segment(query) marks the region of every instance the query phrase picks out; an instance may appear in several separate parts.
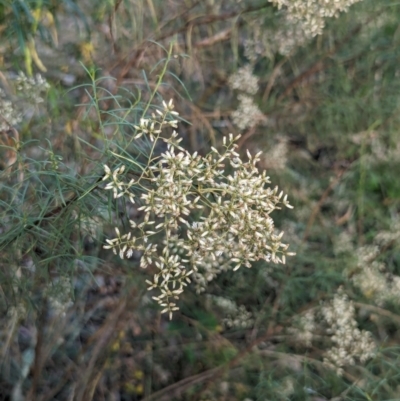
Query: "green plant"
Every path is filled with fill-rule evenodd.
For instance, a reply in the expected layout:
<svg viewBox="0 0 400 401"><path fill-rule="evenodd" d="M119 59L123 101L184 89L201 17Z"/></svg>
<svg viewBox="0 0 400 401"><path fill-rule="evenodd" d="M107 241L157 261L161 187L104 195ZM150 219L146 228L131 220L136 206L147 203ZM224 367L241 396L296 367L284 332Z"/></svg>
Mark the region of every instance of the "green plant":
<svg viewBox="0 0 400 401"><path fill-rule="evenodd" d="M272 2L267 0L219 1L126 0L76 3L89 18L90 39L74 28L70 9L43 4L42 17L51 12L59 26L59 49L43 48L28 22L25 27L35 40L38 55L49 71L45 75L51 85L41 103L31 102L28 93L15 94L20 58L15 35L0 44L5 71L0 74L4 114L11 116L1 123L0 259L1 310L0 353L0 395L15 401L118 398L129 400L295 400L338 399L355 401L396 399L398 393L399 331L399 204L398 33L399 5L387 0L361 0L334 18L325 18L317 1L317 25L309 26L314 17L305 9L302 17L297 13L306 2ZM273 222L297 256L288 258L285 264L254 260L251 269L232 269L253 256L250 244L271 246L271 235L257 239L248 224L262 209L250 194L269 190L257 171L266 170L272 182L288 192L295 209L272 212ZM160 307L147 289L156 285L179 291ZM351 3L342 1L324 5L336 8ZM240 247L245 227L248 247ZM238 206L245 203L252 213L245 214ZM154 249L144 258L149 242ZM104 245L112 247L118 255L104 249ZM177 309L168 320L168 308ZM80 60L91 67L81 69Z"/></svg>

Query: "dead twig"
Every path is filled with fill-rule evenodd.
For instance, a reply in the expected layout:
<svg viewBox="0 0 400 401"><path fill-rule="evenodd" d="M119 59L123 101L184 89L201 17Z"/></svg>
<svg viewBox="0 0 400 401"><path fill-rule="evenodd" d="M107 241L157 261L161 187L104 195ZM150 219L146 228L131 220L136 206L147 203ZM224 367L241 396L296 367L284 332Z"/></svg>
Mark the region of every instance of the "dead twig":
<svg viewBox="0 0 400 401"><path fill-rule="evenodd" d="M201 40L195 43L194 47L198 48L210 46L214 45L216 43L224 41L229 40L230 36L231 36L232 28L228 28L228 29L223 30L212 36Z"/></svg>
<svg viewBox="0 0 400 401"><path fill-rule="evenodd" d="M81 376L80 382L78 386L76 401L83 400L91 401L94 392L93 383L97 383L96 378L98 375L98 371L96 374L95 367L96 363L100 357L104 358L104 353L110 342L115 337L117 324L124 312L126 307L127 301L126 297L123 297L119 302L119 304L113 313L109 315L107 320L102 329L102 332L99 339L95 345L91 353L91 357Z"/></svg>
<svg viewBox="0 0 400 401"><path fill-rule="evenodd" d="M356 302L353 301L354 306L358 307L359 308L363 308L371 312L373 312L382 316L384 316L390 319L396 323L400 325L400 316L387 310L373 305Z"/></svg>

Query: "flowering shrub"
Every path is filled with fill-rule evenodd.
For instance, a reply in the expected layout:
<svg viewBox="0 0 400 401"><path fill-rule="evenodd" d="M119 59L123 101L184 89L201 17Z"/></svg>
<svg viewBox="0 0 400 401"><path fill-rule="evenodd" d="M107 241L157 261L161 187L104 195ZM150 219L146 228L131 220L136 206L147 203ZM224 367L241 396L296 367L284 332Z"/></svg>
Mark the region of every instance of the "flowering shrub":
<svg viewBox="0 0 400 401"><path fill-rule="evenodd" d="M4 131L9 130L10 126L14 126L22 121L22 117L20 113L15 109L13 103L7 99L4 91L0 87L0 114L1 118L0 123L0 131Z"/></svg>
<svg viewBox="0 0 400 401"><path fill-rule="evenodd" d="M321 34L325 26L325 19L338 16L340 12L347 12L350 6L362 0L358 0L308 0L268 0L275 4L279 9L284 8L286 11L288 20L295 23L300 22L305 35L309 37L313 37Z"/></svg>
<svg viewBox="0 0 400 401"><path fill-rule="evenodd" d="M355 250L356 258L356 266L352 268L347 269L346 275L350 277L354 285L359 288L366 297L374 300L377 305L382 306L389 303L399 305L400 301L400 276L391 272L386 264L377 259L382 255L384 249L392 245L398 245L400 237L400 226L399 222L395 220L389 231L382 231L377 234L373 241L373 245L365 245Z"/></svg>
<svg viewBox="0 0 400 401"><path fill-rule="evenodd" d="M34 77L27 77L24 73L20 71L13 81L15 87L15 91L18 96L15 100L10 100L6 93L0 88L0 131L5 131L18 124L23 121L23 110L28 105L36 105L44 101L42 97L50 87L47 81L39 73Z"/></svg>
<svg viewBox="0 0 400 401"><path fill-rule="evenodd" d="M349 297L340 290L335 296L331 303L322 307L322 315L330 327L327 332L331 335L331 340L334 345L327 352L324 361L327 364L336 367L338 375L343 373L342 367L348 365L354 365L357 358L362 363L375 356L376 352L376 346L370 332L358 329L358 325L355 319L355 309L352 302L347 298Z"/></svg>
<svg viewBox="0 0 400 401"><path fill-rule="evenodd" d="M132 231L122 235L116 227L117 238L107 240L106 249L111 249L122 258L132 256L134 249L142 252L140 265L143 269L154 263L158 270L152 281L148 281L149 289L159 289L160 295L153 297L171 317L173 311L177 310L176 301L192 275L200 282L199 269L206 259L216 261L223 255L236 270L242 266L251 267L251 262L262 259L276 263L285 263L285 257L294 254L288 251L288 245L281 242L283 233L277 233L270 214L281 206L292 207L277 187L273 188L267 186L270 182L264 171L261 175L256 167L260 154L253 156L247 151L248 161L243 161L235 150L237 138L231 134L223 139L223 152L213 148L207 156L191 154L179 145L181 140L175 130L168 136L166 132L168 127L177 128L176 112L171 101L163 104L163 111L159 110L148 119L142 119L136 129L134 140L146 134L153 144L147 166L143 167L139 178L124 182L125 165L112 170L106 165L104 180L109 181L105 188L113 191L114 198L125 196L133 203L140 202L139 210L144 213L143 221L139 223L130 220ZM167 152L155 156L155 146L158 141L167 143ZM156 240L161 235L164 241L162 249L151 241ZM135 194L136 189L143 193L139 196Z"/></svg>
<svg viewBox="0 0 400 401"><path fill-rule="evenodd" d="M251 64L247 64L229 77L229 85L231 89L240 91L238 98L239 103L237 109L232 114L232 122L242 131L252 127L262 120L267 119L260 110L253 98L258 91L259 90L258 79L253 73Z"/></svg>
<svg viewBox="0 0 400 401"><path fill-rule="evenodd" d="M326 337L330 338L332 347L324 353L324 364L335 369L338 375L342 375L344 366L355 365L357 361L364 363L376 355L376 345L371 332L359 329L358 324L355 318L356 314L354 305L347 295L343 292L343 288L339 288L333 299L329 302L323 304L318 308L309 310L301 316L296 327L289 328L289 332L295 336L298 341L311 348L316 333L324 333Z"/></svg>
<svg viewBox="0 0 400 401"><path fill-rule="evenodd" d="M397 399L400 360L398 307L400 302L399 203L400 186L396 174L400 169L398 102L400 76L396 56L400 6L373 0L357 3L349 15L330 20L323 37L313 39L301 15L295 19L292 12L302 4L306 21L329 22L319 10L351 2L339 0L284 1L280 10L272 2L255 0L188 0L184 2L86 2L88 28L93 28L90 42L84 39L84 26L73 21L64 7L53 8L60 16L60 47L55 52L41 45L38 49L54 83L47 102L44 92L34 95L30 77L21 82L16 71L29 53L12 36L10 13L3 13L2 34L11 44L0 47L0 87L0 124L1 228L1 341L4 366L0 373L0 387L5 398L18 399L176 399L238 400ZM285 216L270 211L283 205L284 196L275 204L272 184L263 206L256 196L266 193L271 183L260 183L263 169L296 200L296 209ZM178 124L171 105L147 110L161 94L168 100L173 92L194 100L185 104L185 117L194 124L189 127ZM289 266L274 266L272 238L280 233L267 224L270 217L298 256L286 259ZM173 325L154 317L154 309L175 315ZM16 3L41 8L44 21L45 3L22 0ZM85 62L92 84L81 73L80 59ZM254 268L234 272L233 267L249 264ZM280 248L274 255L282 261L286 251ZM31 47L38 36L29 27ZM75 82L80 84L62 97L64 90ZM176 40L165 57L164 53L172 36ZM208 140L219 152L204 150ZM313 7L318 14L307 18L308 7ZM184 313L173 313L184 302ZM104 231L109 239L102 251Z"/></svg>

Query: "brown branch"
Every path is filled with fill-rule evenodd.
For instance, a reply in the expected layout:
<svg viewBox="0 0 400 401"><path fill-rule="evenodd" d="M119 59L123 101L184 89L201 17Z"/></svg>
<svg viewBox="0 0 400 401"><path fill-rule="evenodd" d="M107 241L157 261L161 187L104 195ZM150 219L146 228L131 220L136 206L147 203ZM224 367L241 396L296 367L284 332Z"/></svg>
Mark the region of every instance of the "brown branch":
<svg viewBox="0 0 400 401"><path fill-rule="evenodd" d="M101 334L91 354L90 360L85 368L80 380L80 389L78 389L78 394L76 398L77 401L82 400L89 401L93 398L89 396L94 393L94 388L87 385L96 379L97 375L94 370L96 363L100 357L107 359L105 353L105 351L117 332L116 327L118 322L124 313L128 298L124 297L119 302L119 304L113 312L109 315L107 320L102 329Z"/></svg>
<svg viewBox="0 0 400 401"><path fill-rule="evenodd" d="M44 343L44 333L46 321L46 312L47 314L46 303L47 301L45 297L42 301L42 305L39 317L37 324L37 338L35 346L35 355L34 362L32 368L32 372L33 376L31 389L26 399L34 401L36 399L40 376L42 369L43 362L42 357L42 351Z"/></svg>
<svg viewBox="0 0 400 401"><path fill-rule="evenodd" d="M371 312L374 312L382 316L384 316L388 318L393 320L395 322L400 325L400 316L387 310L373 305L356 302L353 301L354 306L358 307L359 308L363 308Z"/></svg>
<svg viewBox="0 0 400 401"><path fill-rule="evenodd" d="M221 370L221 367L217 367L198 374L189 377L182 380L154 393L148 397L145 398L141 401L167 401L173 399L171 398L179 397L182 392L194 385L203 382L209 378L213 377L217 373Z"/></svg>
<svg viewBox="0 0 400 401"><path fill-rule="evenodd" d="M247 130L245 134L241 136L237 143L238 149L241 149L244 144L250 137L254 135L258 126L260 122L268 120L267 119L267 117L263 115L259 117L258 117L253 126Z"/></svg>
<svg viewBox="0 0 400 401"><path fill-rule="evenodd" d="M214 45L216 43L224 41L229 40L230 36L231 36L232 28L228 28L228 29L223 30L212 36L201 40L195 43L193 47L200 48Z"/></svg>
<svg viewBox="0 0 400 401"><path fill-rule="evenodd" d="M251 342L251 344L241 351L232 359L227 363L223 365L189 377L171 385L159 391L144 399L143 401L167 401L171 399L171 397L179 397L180 394L187 389L196 384L201 383L207 380L214 381L221 377L222 374L228 370L230 370L238 365L241 360L257 346L273 337L275 333L273 322L272 318L265 334L259 338ZM273 306L273 315L276 314L279 304L279 296ZM281 328L277 328L277 332L280 332Z"/></svg>
<svg viewBox="0 0 400 401"><path fill-rule="evenodd" d="M296 88L304 81L308 79L311 76L325 68L323 60L324 60L330 55L334 53L331 51L326 54L319 60L289 83L285 90L278 98L278 102L279 102L286 97Z"/></svg>
<svg viewBox="0 0 400 401"><path fill-rule="evenodd" d="M281 73L281 69L286 62L287 62L288 58L286 57L277 64L274 68L272 72L268 81L268 83L262 98L262 102L265 103L268 99L271 91L276 79L279 75Z"/></svg>

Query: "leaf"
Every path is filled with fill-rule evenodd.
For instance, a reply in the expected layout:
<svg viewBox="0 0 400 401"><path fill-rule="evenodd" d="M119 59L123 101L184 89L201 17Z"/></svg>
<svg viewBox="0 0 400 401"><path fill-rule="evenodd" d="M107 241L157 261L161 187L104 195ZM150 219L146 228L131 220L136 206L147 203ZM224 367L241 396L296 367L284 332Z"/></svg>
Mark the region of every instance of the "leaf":
<svg viewBox="0 0 400 401"><path fill-rule="evenodd" d="M41 72L46 72L47 70L40 59L36 51L34 38L30 38L28 42L27 43L27 47L29 51L31 58L37 67ZM30 73L27 74L31 76L32 76L32 70L30 66Z"/></svg>

